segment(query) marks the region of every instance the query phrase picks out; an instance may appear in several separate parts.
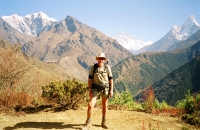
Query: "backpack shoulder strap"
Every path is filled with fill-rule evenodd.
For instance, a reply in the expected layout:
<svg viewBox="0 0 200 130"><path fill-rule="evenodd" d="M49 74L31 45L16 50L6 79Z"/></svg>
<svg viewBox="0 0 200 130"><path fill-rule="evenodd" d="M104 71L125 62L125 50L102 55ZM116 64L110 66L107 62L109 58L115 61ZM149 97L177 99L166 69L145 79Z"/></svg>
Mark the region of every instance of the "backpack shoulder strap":
<svg viewBox="0 0 200 130"><path fill-rule="evenodd" d="M106 70L108 76L109 73L108 64L108 63L104 63L104 70ZM96 63L95 62L93 72L93 77L95 72L95 71L98 67L98 64Z"/></svg>
<svg viewBox="0 0 200 130"><path fill-rule="evenodd" d="M108 76L109 73L108 64L109 63L104 63L104 67L106 68L104 68L106 71Z"/></svg>
<svg viewBox="0 0 200 130"><path fill-rule="evenodd" d="M93 74L93 78L94 76L95 71L98 67L98 64L96 62L94 65Z"/></svg>

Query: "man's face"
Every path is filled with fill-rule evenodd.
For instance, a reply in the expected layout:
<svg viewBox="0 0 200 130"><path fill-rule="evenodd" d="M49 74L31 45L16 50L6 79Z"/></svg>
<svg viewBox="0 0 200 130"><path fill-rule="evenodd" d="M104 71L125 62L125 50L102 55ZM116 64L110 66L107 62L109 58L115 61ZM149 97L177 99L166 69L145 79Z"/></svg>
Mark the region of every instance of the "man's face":
<svg viewBox="0 0 200 130"><path fill-rule="evenodd" d="M104 63L105 58L98 58L98 63L99 65Z"/></svg>

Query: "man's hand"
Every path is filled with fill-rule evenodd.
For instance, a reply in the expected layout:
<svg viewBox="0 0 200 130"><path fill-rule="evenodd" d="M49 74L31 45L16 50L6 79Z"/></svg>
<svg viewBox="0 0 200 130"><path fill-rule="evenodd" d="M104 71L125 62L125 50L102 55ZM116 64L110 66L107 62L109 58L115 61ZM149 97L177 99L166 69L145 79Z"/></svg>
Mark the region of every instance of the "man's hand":
<svg viewBox="0 0 200 130"><path fill-rule="evenodd" d="M109 98L113 97L113 91L109 91Z"/></svg>

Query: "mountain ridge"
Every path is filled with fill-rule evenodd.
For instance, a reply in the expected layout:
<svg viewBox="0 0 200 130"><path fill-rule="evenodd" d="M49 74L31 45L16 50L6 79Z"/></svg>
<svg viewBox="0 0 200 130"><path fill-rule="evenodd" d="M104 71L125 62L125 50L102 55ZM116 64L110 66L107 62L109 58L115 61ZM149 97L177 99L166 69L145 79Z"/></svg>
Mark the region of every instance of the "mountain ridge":
<svg viewBox="0 0 200 130"><path fill-rule="evenodd" d="M174 70L190 61L193 58L199 55L200 53L199 49L198 49L200 46L200 42L199 42L194 45L186 49L178 50L171 52L149 52L131 56L132 57L128 57L124 60L113 67L114 85L118 91L129 90L134 95L138 93L140 91L144 89L148 86L153 84L154 82L158 81L162 78L167 74Z"/></svg>
<svg viewBox="0 0 200 130"><path fill-rule="evenodd" d="M172 50L167 50L176 44L182 41L186 40L191 36L197 32L199 29L200 31L200 26L196 20L194 16L195 15L190 15L188 19L184 23L182 26L178 26L174 25L165 36L164 36L159 40L154 43L148 47L144 49L145 48L140 49L137 53L149 52L162 51L170 51Z"/></svg>
<svg viewBox="0 0 200 130"><path fill-rule="evenodd" d="M186 21L184 22L182 26L180 26L174 25L165 36L159 40L155 42L154 43L150 41L144 42L140 40L138 40L129 34L124 33L120 33L116 36L110 38L116 39L115 40L121 45L125 48L130 51L134 54L136 54L153 51L171 51L170 48L171 48L180 42L184 41L199 30L200 30L200 26L196 20L194 15L190 15ZM56 19L48 17L46 14L41 11L40 12L26 15L25 17L18 16L17 14L9 16L2 16L3 19L7 22L14 28L20 32L23 33L35 36L39 35L42 31L47 31L53 28L58 22ZM72 25L68 25L68 27L72 27ZM69 30L72 31L76 31L74 30ZM72 28L70 29L74 29L76 28Z"/></svg>
<svg viewBox="0 0 200 130"><path fill-rule="evenodd" d="M99 52L104 52L109 60L109 64L112 66L121 60L133 54L124 48L115 40L107 36L94 28L92 28L82 23L73 17L68 15L66 18L58 22L52 29L48 31L44 31L37 36L33 38L22 47L22 49L25 53L29 55L37 58L45 62L57 62L61 66L69 72L73 74L74 73L79 78L87 80L88 74L88 70L91 65L96 62L95 57Z"/></svg>
<svg viewBox="0 0 200 130"><path fill-rule="evenodd" d="M2 16L1 18L5 21L12 27L22 33L30 35L36 36L41 32L44 30L46 30L50 29L53 25L57 23L57 20L53 19L54 18L49 18L46 14L41 11L40 12L26 15L25 17L19 16L16 14L9 16Z"/></svg>
<svg viewBox="0 0 200 130"><path fill-rule="evenodd" d="M38 33L37 36L28 35L24 33L21 33L14 28L10 26L7 22L2 19L2 31L6 32L6 37L2 37L9 41L10 43L14 44L18 42L22 43L22 50L28 55L37 58L42 61L51 63L53 62L57 63L61 66L72 75L76 75L78 79L87 80L88 70L91 65L96 62L95 57L100 52L104 52L108 58L111 66L115 65L117 62L123 59L128 56L133 54L122 46L115 40L107 36L101 32L82 23L73 17L68 15L65 19L61 20L56 24L51 26L46 30L46 26L42 26L38 29L42 31ZM10 30L5 30L5 22L9 26ZM14 30L16 33L12 35ZM5 36L5 33L0 34ZM22 38L18 36L23 36ZM41 20L39 24L41 24ZM11 33L8 32L11 31Z"/></svg>
<svg viewBox="0 0 200 130"><path fill-rule="evenodd" d="M175 105L176 104L178 100L180 100L184 99L188 92L188 89L191 93L195 93L200 91L199 86L198 78L200 77L200 55L196 56L198 57L195 57L189 62L176 69L170 73L168 74L160 80L154 83L153 85L155 92L155 96L159 101L163 101L164 100L171 105Z"/></svg>

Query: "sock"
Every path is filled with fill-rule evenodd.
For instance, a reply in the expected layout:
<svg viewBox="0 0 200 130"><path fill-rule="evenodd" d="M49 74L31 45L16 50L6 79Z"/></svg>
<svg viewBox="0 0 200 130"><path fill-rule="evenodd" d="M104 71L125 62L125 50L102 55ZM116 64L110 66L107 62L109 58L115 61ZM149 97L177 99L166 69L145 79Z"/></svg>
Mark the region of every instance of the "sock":
<svg viewBox="0 0 200 130"><path fill-rule="evenodd" d="M87 118L87 121L91 121L91 118Z"/></svg>

